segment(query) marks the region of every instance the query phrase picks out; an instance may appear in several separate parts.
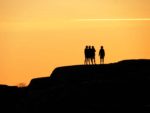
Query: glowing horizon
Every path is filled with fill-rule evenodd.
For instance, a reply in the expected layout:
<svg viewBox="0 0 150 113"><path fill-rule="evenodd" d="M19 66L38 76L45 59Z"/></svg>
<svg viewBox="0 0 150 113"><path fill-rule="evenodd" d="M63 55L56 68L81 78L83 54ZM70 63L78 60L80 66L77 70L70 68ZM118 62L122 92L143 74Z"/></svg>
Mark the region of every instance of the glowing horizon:
<svg viewBox="0 0 150 113"><path fill-rule="evenodd" d="M100 19L96 18L97 19L93 18L89 18L85 19L74 19L77 21L150 21L150 18L98 18Z"/></svg>

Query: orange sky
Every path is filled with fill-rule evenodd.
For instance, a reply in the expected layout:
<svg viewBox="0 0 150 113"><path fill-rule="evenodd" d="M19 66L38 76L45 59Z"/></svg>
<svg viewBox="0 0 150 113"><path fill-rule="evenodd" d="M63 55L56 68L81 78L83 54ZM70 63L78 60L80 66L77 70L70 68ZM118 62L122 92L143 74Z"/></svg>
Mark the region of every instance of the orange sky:
<svg viewBox="0 0 150 113"><path fill-rule="evenodd" d="M83 64L84 58L83 52L85 45L94 45L97 51L96 56L96 60L99 64L98 52L100 45L104 45L106 52L106 63L114 62L125 59L149 59L150 57L150 0L0 0L0 53L1 51L0 60L0 84L16 85L23 82L28 84L32 78L38 77L49 76L53 69L59 66L70 65Z"/></svg>

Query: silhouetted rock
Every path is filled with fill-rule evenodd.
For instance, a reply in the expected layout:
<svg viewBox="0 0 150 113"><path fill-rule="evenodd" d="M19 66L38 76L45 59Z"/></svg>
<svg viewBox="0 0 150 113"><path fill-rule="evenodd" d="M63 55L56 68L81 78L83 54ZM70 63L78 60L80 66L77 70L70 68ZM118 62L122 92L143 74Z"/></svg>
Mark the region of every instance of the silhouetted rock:
<svg viewBox="0 0 150 113"><path fill-rule="evenodd" d="M32 79L28 87L32 90L33 89L39 89L49 87L51 83L50 81L50 77L43 77L41 78L36 78Z"/></svg>
<svg viewBox="0 0 150 113"><path fill-rule="evenodd" d="M32 80L31 81L28 87L21 89L17 88L17 89L8 90L8 86L0 86L0 90L5 89L3 93L7 91L11 94L15 93L15 95L9 95L4 97L4 100L9 101L9 99L14 103L12 108L15 112L24 113L46 113L48 112L55 113L59 112L76 113L80 112L85 113L119 113L136 112L140 112L145 113L150 112L150 95L149 91L150 85L150 60L127 60L119 62L110 64L96 65L81 65L60 67L56 68L53 72L50 77L37 78ZM16 99L17 101L13 100Z"/></svg>

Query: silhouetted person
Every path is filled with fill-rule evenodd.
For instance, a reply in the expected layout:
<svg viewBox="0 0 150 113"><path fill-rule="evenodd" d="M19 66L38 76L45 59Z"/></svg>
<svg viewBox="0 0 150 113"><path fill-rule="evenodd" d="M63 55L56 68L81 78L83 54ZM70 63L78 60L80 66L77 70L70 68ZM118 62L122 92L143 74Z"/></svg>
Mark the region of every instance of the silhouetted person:
<svg viewBox="0 0 150 113"><path fill-rule="evenodd" d="M92 49L90 45L88 48L87 54L88 64L91 64L91 51Z"/></svg>
<svg viewBox="0 0 150 113"><path fill-rule="evenodd" d="M96 50L95 50L94 46L86 46L84 50L85 57L84 64L86 65L90 64L88 65L92 64L96 64L95 58L95 54Z"/></svg>
<svg viewBox="0 0 150 113"><path fill-rule="evenodd" d="M104 64L105 51L102 45L99 52L100 60L100 64Z"/></svg>
<svg viewBox="0 0 150 113"><path fill-rule="evenodd" d="M95 58L95 54L96 50L95 50L94 46L92 46L91 51L91 57L90 55L91 62L92 64L96 64Z"/></svg>
<svg viewBox="0 0 150 113"><path fill-rule="evenodd" d="M89 47L87 45L84 50L85 57L84 64L88 64L88 51Z"/></svg>

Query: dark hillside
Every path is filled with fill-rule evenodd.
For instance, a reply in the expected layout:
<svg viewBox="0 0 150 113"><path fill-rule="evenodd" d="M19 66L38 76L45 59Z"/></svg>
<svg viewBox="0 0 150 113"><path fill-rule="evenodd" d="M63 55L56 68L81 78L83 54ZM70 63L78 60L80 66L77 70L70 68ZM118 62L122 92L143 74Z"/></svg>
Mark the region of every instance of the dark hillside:
<svg viewBox="0 0 150 113"><path fill-rule="evenodd" d="M53 72L50 77L40 78L36 78L32 80L28 87L19 90L13 89L9 94L16 91L16 95L10 96L10 95L2 97L8 102L7 97L11 97L15 107L15 112L24 113L55 113L59 112L76 113L122 113L133 112L150 113L150 95L149 91L150 87L150 60L126 60L119 62L110 64L98 65L81 65L60 67L56 68ZM6 92L7 88L4 90L0 87L2 94ZM15 101L12 99L16 99L18 101Z"/></svg>

